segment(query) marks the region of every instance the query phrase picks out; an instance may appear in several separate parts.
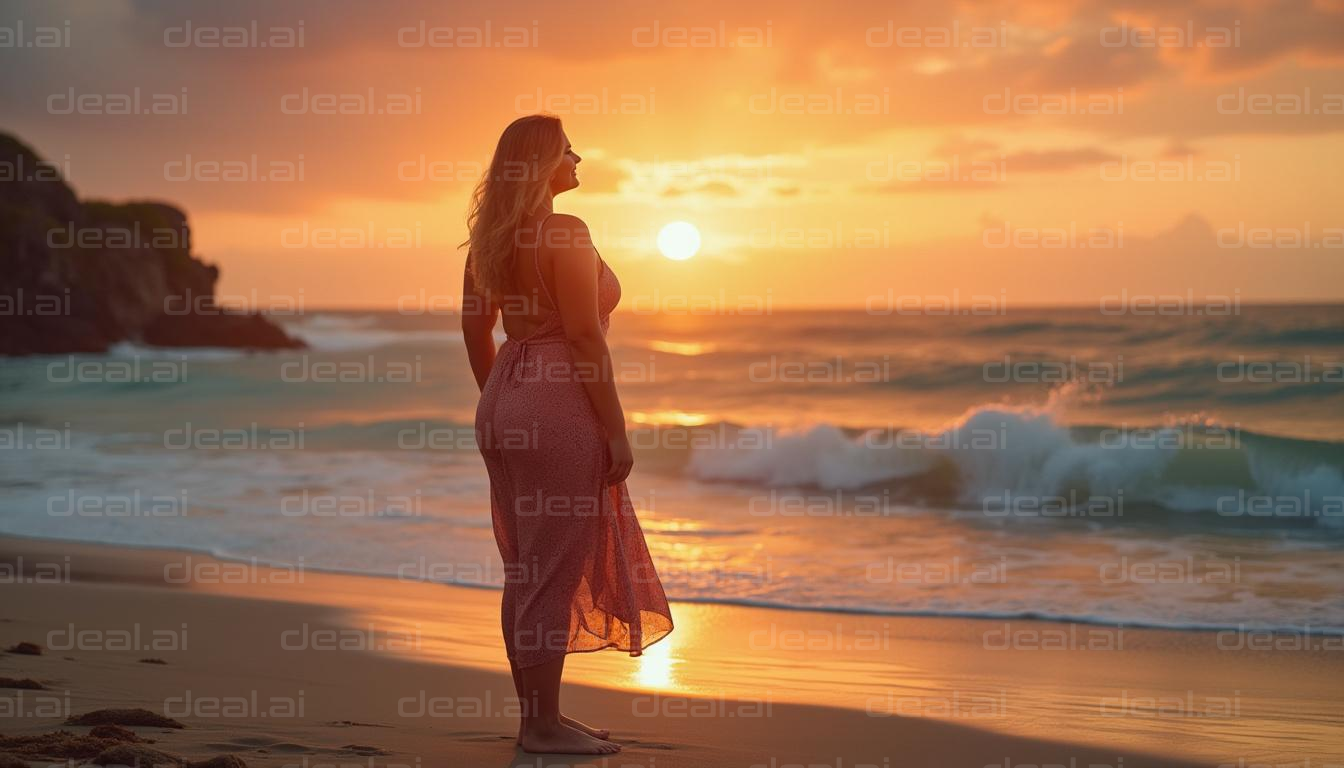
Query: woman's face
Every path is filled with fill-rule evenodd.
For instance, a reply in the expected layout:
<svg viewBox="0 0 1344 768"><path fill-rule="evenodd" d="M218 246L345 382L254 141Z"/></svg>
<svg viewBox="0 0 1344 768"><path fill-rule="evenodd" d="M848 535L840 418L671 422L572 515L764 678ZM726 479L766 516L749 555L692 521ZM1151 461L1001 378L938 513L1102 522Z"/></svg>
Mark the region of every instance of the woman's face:
<svg viewBox="0 0 1344 768"><path fill-rule="evenodd" d="M576 172L576 168L581 159L573 150L566 135L562 134L562 139L564 143L564 153L560 164L556 169L551 179L550 185L553 195L578 187L579 182Z"/></svg>

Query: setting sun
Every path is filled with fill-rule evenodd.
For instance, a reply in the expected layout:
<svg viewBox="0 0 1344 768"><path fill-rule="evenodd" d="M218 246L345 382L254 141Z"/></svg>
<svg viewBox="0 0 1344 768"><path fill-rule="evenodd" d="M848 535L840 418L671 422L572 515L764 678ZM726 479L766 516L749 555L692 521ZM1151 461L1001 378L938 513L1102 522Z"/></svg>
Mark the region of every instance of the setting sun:
<svg viewBox="0 0 1344 768"><path fill-rule="evenodd" d="M678 261L690 259L699 251L701 243L701 236L699 230L692 224L682 221L666 224L659 232L657 239L657 247L661 254L667 258Z"/></svg>

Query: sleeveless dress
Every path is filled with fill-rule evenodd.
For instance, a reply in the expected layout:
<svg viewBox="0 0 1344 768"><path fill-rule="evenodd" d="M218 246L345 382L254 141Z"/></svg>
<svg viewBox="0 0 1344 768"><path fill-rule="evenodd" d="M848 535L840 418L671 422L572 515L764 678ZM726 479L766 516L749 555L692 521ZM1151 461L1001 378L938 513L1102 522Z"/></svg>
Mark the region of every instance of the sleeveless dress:
<svg viewBox="0 0 1344 768"><path fill-rule="evenodd" d="M510 337L500 346L480 399L475 420L476 437L490 477L493 532L504 564L505 580L501 617L507 655L520 668L546 663L569 653L615 648L635 656L673 630L670 609L625 484L607 485L604 478L609 463L606 436L583 383L598 375L575 363L557 311L552 308L540 327L524 339ZM598 281L600 325L605 336L622 291L615 275L602 260ZM545 284L534 247L532 257L541 287L552 307L559 306Z"/></svg>

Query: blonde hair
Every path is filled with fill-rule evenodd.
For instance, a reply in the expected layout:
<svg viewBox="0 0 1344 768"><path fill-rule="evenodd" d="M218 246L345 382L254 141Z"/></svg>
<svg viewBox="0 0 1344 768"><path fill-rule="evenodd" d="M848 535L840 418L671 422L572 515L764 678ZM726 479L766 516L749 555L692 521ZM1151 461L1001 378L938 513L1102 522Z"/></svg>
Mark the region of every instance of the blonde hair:
<svg viewBox="0 0 1344 768"><path fill-rule="evenodd" d="M519 236L518 229L524 216L536 210L545 199L551 178L564 157L564 140L560 118L549 114L533 114L514 120L502 133L489 167L475 188L467 217L469 238L461 244L469 246L468 265L476 288L487 296L498 297L506 295L513 289L515 252Z"/></svg>

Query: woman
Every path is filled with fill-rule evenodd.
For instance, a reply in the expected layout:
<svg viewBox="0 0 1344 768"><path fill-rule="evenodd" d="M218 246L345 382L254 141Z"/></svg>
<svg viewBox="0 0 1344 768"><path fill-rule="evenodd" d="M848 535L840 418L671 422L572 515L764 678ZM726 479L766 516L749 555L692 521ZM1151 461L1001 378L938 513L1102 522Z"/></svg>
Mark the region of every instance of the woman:
<svg viewBox="0 0 1344 768"><path fill-rule="evenodd" d="M505 567L502 620L504 640L522 710L518 743L526 752L604 754L619 751L606 730L592 727L559 713L559 687L566 653L616 648L635 656L673 630L670 612L624 482L634 464L605 337L610 314L620 300L620 284L594 248L582 219L552 212L553 196L579 186L575 168L579 162L556 116L533 115L516 120L503 131L489 169L477 187L468 220L470 248L464 280L462 326L470 362L481 393L475 424L477 441L489 472L494 533ZM496 351L492 330L501 314L507 339Z"/></svg>

